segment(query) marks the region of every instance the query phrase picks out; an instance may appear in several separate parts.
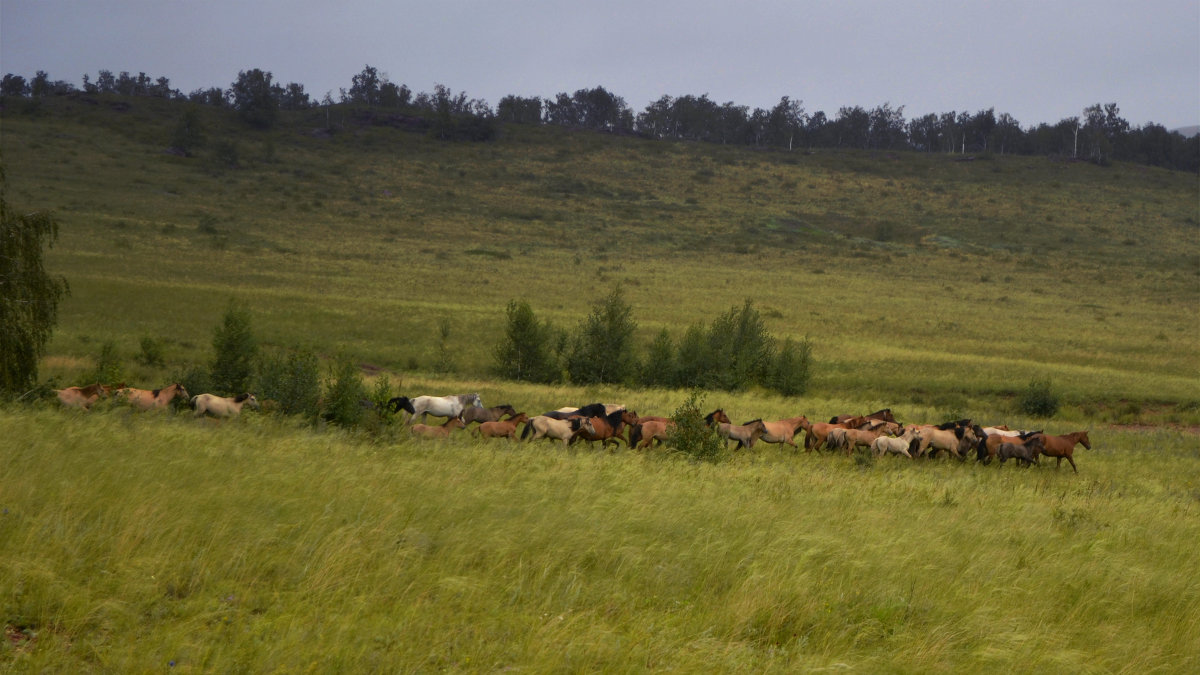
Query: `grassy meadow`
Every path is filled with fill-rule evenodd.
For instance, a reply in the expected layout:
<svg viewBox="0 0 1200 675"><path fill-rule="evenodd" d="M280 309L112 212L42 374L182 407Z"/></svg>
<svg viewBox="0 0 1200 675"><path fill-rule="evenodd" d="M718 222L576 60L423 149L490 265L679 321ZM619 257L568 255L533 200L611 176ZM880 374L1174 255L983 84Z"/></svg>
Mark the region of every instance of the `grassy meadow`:
<svg viewBox="0 0 1200 675"><path fill-rule="evenodd" d="M507 125L491 144L443 143L336 110L290 114L271 132L249 132L224 112L199 109L210 147L191 159L164 152L183 107L166 101L85 98L6 103L0 116L6 199L13 209L52 209L62 226L46 264L71 284L40 377L62 385L80 384L106 342L117 346L128 383L150 389L211 358L213 332L232 298L246 308L261 344L349 356L408 395L479 391L486 406L506 402L529 412L599 400L623 402L643 413L669 415L687 392L504 382L487 374L509 300L527 300L539 316L571 331L616 283L624 289L645 346L664 327L676 337L751 297L773 336L811 339L816 366L805 396L708 392L706 406L723 406L736 421L892 409L901 420L936 422L959 416L1058 433L1090 428L1093 450L1078 450L1079 475L1046 462L1029 470L944 461L861 460L760 446L716 464L694 464L663 449L644 454L453 439L445 443L412 441L398 424L363 433L311 427L264 413L224 423L105 407L84 415L42 404L0 407L0 591L6 634L0 670L120 672L475 671L965 671L1194 672L1200 667L1200 518L1200 184L1194 174L1023 157L844 152L770 152ZM1014 402L1031 380L1048 378L1064 404L1053 419L1026 418ZM448 321L455 373L432 375L440 323ZM138 364L139 341L149 336L163 345L165 365ZM220 165L212 146L236 143L239 167Z"/></svg>

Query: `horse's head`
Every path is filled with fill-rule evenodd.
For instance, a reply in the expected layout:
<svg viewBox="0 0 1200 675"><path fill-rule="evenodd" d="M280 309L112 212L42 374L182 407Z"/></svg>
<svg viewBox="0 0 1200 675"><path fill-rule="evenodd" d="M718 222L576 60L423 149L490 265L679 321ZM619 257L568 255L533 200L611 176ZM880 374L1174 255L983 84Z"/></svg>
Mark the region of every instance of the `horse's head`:
<svg viewBox="0 0 1200 675"><path fill-rule="evenodd" d="M250 406L253 410L260 410L260 405L255 395L251 393L246 393L242 395L244 400L245 404Z"/></svg>
<svg viewBox="0 0 1200 675"><path fill-rule="evenodd" d="M472 405L480 407L483 407L479 393L473 393L463 405Z"/></svg>
<svg viewBox="0 0 1200 675"><path fill-rule="evenodd" d="M514 425L523 423L527 422L529 418L527 413L523 412L512 415L508 421L514 423Z"/></svg>
<svg viewBox="0 0 1200 675"><path fill-rule="evenodd" d="M1077 442L1082 444L1086 449L1091 450L1090 442L1087 431L1083 431L1079 433Z"/></svg>

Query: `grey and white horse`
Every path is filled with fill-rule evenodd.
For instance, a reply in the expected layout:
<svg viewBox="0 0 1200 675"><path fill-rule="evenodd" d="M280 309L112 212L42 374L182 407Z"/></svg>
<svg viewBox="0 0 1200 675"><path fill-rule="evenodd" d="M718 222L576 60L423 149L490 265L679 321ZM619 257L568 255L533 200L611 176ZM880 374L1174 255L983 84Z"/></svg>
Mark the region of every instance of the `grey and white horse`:
<svg viewBox="0 0 1200 675"><path fill-rule="evenodd" d="M471 406L483 407L478 393L453 395L439 397L429 396L419 396L408 401L412 407L410 421L415 420L417 416L421 416L421 422L425 423L427 415L450 418L461 418L464 409Z"/></svg>

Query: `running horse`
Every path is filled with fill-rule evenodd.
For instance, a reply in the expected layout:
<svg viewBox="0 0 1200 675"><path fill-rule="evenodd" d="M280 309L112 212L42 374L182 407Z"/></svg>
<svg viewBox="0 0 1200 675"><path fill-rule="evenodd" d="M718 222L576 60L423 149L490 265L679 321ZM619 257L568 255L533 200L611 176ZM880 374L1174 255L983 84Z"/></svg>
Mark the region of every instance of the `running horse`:
<svg viewBox="0 0 1200 675"><path fill-rule="evenodd" d="M1077 431L1063 435L1054 435L1040 434L1044 446L1041 450L1041 454L1048 457L1053 457L1057 458L1056 468L1060 467L1062 459L1066 458L1071 465L1073 470L1078 473L1077 468L1073 460L1073 452L1076 444L1082 444L1086 449L1091 450L1090 442L1087 431Z"/></svg>
<svg viewBox="0 0 1200 675"><path fill-rule="evenodd" d="M450 418L461 418L463 412L467 407L474 406L483 407L478 393L451 395L439 397L427 396L419 396L410 400L411 412L410 422L420 416L423 424L426 420L428 415Z"/></svg>
<svg viewBox="0 0 1200 675"><path fill-rule="evenodd" d="M183 398L186 402L190 398L185 387L179 383L174 383L159 389L148 390L133 388L124 388L117 391L116 395L118 400L129 403L134 410L143 411L162 409L166 407L176 398Z"/></svg>
<svg viewBox="0 0 1200 675"><path fill-rule="evenodd" d="M115 387L95 383L84 387L73 386L54 391L61 404L66 407L89 410L94 403L101 398L107 398L114 389L124 388L124 383Z"/></svg>
<svg viewBox="0 0 1200 675"><path fill-rule="evenodd" d="M761 436L759 440L766 443L784 443L798 449L794 438L808 422L808 418L803 415L771 422L764 422L765 431Z"/></svg>
<svg viewBox="0 0 1200 675"><path fill-rule="evenodd" d="M207 414L219 418L231 418L238 417L243 407L248 405L255 410L259 410L260 406L256 396L250 393L244 393L234 397L223 397L206 393L192 397L190 403L195 412L193 417L202 417Z"/></svg>

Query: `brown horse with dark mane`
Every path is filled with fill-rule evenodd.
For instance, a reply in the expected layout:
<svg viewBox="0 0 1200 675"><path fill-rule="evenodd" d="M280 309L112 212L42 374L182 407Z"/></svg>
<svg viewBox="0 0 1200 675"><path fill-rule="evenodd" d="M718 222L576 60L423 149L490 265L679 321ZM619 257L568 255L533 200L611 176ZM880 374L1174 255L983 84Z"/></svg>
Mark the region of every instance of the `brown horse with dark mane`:
<svg viewBox="0 0 1200 675"><path fill-rule="evenodd" d="M165 408L169 404L177 397L189 401L189 394L181 383L174 383L160 389L152 390L146 390L134 388L122 388L117 393L118 399L128 402L135 410L145 411Z"/></svg>
<svg viewBox="0 0 1200 675"><path fill-rule="evenodd" d="M1042 455L1057 458L1056 468L1061 466L1062 459L1066 458L1074 471L1079 473L1073 459L1073 452L1076 444L1080 444L1087 449L1092 450L1088 436L1088 431L1084 431L1078 431L1063 435L1054 435L1040 434L1044 446L1041 450Z"/></svg>

